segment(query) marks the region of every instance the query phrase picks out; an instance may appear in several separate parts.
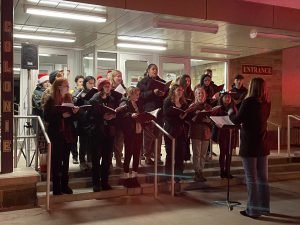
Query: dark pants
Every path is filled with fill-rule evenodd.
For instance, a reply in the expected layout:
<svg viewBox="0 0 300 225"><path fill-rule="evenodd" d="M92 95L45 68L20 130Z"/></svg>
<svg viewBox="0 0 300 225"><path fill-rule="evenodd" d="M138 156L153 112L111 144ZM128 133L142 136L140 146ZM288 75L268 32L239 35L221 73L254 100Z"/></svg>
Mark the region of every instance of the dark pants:
<svg viewBox="0 0 300 225"><path fill-rule="evenodd" d="M84 163L86 160L89 162L91 162L91 142L92 138L90 136L86 135L80 135L79 138L79 145L80 143L79 152L79 159L80 163ZM87 159L85 157L87 156Z"/></svg>
<svg viewBox="0 0 300 225"><path fill-rule="evenodd" d="M111 157L113 146L113 137L109 136L103 137L96 136L92 138L92 146L91 150L92 162L92 177L93 185L95 186L99 186L100 184L100 176L101 178L101 185L107 185L108 183L109 172L110 166ZM101 159L101 163L100 165L100 161Z"/></svg>
<svg viewBox="0 0 300 225"><path fill-rule="evenodd" d="M268 182L268 159L267 155L262 157L242 157L246 180L248 194L247 209L247 213L250 215L259 215L264 212L269 213L270 211L270 194Z"/></svg>
<svg viewBox="0 0 300 225"><path fill-rule="evenodd" d="M53 187L53 193L60 193L60 192L68 187L68 183L69 179L68 175L69 169L69 163L70 149L68 145L64 140L63 138L59 138L55 137L53 138L49 137L52 143L51 166L52 177Z"/></svg>
<svg viewBox="0 0 300 225"><path fill-rule="evenodd" d="M219 140L220 154L219 158L220 172L222 173L227 172L229 171L226 171L230 169L231 159L232 149L234 148L235 144L235 139L233 135L233 130L230 138L230 134L229 129L222 129L220 132ZM231 146L229 146L229 143L231 139Z"/></svg>
<svg viewBox="0 0 300 225"><path fill-rule="evenodd" d="M124 168L124 172L127 173L129 172L129 167L131 159L132 156L133 158L133 171L138 172L139 161L140 153L142 145L143 138L142 133L140 134L134 134L130 136L129 135L125 135L124 139L125 143L125 156L123 168Z"/></svg>
<svg viewBox="0 0 300 225"><path fill-rule="evenodd" d="M78 159L78 152L77 147L77 143L78 142L69 144L72 155L73 160L74 159ZM76 140L77 142L77 138L76 136Z"/></svg>
<svg viewBox="0 0 300 225"><path fill-rule="evenodd" d="M183 162L186 148L185 149L186 145L185 139L183 135L181 135L175 139L175 174L177 175L181 175L183 174L184 166ZM172 142L166 135L164 138L165 142L166 156L166 160L165 169L167 174L171 174L172 164Z"/></svg>

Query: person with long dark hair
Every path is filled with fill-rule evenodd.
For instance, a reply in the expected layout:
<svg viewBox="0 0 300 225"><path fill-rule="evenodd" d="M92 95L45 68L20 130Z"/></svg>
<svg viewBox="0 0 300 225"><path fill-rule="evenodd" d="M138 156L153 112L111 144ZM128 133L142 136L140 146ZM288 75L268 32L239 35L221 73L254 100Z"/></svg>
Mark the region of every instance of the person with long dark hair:
<svg viewBox="0 0 300 225"><path fill-rule="evenodd" d="M91 151L90 153L91 138L90 129L92 125L89 120L89 118L87 118L88 112L84 111L79 116L77 125L77 129L79 137L79 159L80 165L79 163L80 170L84 171L87 170L91 169L92 165L91 160ZM95 78L92 76L88 76L84 78L83 83L83 90L78 90L73 96L77 106L87 105L89 100L84 98L87 93L93 88L95 87L95 82L96 84Z"/></svg>
<svg viewBox="0 0 300 225"><path fill-rule="evenodd" d="M236 135L233 135L237 132L232 132L233 134L230 138L230 133L229 129L220 129L215 127L216 130L217 128L217 140L219 144L220 150L219 160L220 172L220 177L223 178L233 178L233 176L229 173L227 166L231 164L231 158L229 153L231 153L236 144L236 139L237 139ZM227 116L229 111L233 113L237 112L236 111L236 108L233 101L232 100L230 94L227 92L225 92L221 94L219 101L219 105L220 107L213 111L212 115L215 116ZM231 143L231 146L229 146L229 143Z"/></svg>
<svg viewBox="0 0 300 225"><path fill-rule="evenodd" d="M267 214L270 213L270 197L268 181L268 156L270 151L267 140L267 121L270 114L271 104L268 98L268 92L265 80L261 78L253 78L250 83L247 96L243 101L237 114L229 116L235 124L242 124L240 149L239 153L242 158L246 179L248 194L247 206L246 210L239 212L244 216L256 218L263 214Z"/></svg>
<svg viewBox="0 0 300 225"><path fill-rule="evenodd" d="M195 98L194 93L191 88L191 79L190 75L186 74L180 76L179 83L179 85L183 87L184 92L184 96L187 103L189 105L193 103ZM185 149L184 160L186 161L190 160L191 156L190 149L190 139L187 135L185 138ZM187 123L185 123L185 128L186 132L185 133L187 134L190 128L190 125Z"/></svg>
<svg viewBox="0 0 300 225"><path fill-rule="evenodd" d="M147 68L143 78L137 85L141 92L140 95L140 99L146 112L150 112L158 108L162 108L164 99L166 94L158 89L153 89L155 90L150 89L150 85L152 80L156 80L165 83L165 81L158 76L158 67L154 64L150 64ZM153 135L149 134L150 133L154 134L154 135L159 137L159 142L158 146L161 146L162 138L161 132L157 130L151 122L146 127L147 132L143 132L143 148L145 159L145 163L149 165L155 164L151 158L154 152L154 139ZM158 123L162 126L163 122L163 116L161 111L160 111L156 121ZM159 158L157 163L161 164L163 163ZM160 155L160 148L157 153Z"/></svg>

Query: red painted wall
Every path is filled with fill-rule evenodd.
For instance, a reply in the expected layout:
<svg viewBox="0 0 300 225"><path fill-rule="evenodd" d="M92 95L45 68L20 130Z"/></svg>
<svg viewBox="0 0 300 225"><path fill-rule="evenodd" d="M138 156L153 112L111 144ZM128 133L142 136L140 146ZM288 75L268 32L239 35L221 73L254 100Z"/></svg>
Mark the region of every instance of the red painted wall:
<svg viewBox="0 0 300 225"><path fill-rule="evenodd" d="M295 48L291 48L283 50L282 72L282 105L285 106L300 106L300 65L299 61L300 57L300 47L293 47Z"/></svg>

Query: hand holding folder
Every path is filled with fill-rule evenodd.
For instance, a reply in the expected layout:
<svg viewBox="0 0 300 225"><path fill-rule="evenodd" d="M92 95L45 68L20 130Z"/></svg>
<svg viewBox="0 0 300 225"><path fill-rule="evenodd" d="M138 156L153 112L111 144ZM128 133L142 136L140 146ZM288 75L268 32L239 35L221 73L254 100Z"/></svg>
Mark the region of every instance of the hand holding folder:
<svg viewBox="0 0 300 225"><path fill-rule="evenodd" d="M72 103L62 103L62 105L59 105L55 106L57 110L61 113L65 113L67 112L71 114L73 114L73 110L76 108L79 108L79 111L84 111L89 110L87 109L91 107L91 105L84 105L77 107L79 106L76 106Z"/></svg>
<svg viewBox="0 0 300 225"><path fill-rule="evenodd" d="M153 90L157 89L162 92L166 93L168 90L172 82L173 81L168 81L170 82L165 83L161 81L159 81L155 79L151 79L151 80L150 84L149 89Z"/></svg>

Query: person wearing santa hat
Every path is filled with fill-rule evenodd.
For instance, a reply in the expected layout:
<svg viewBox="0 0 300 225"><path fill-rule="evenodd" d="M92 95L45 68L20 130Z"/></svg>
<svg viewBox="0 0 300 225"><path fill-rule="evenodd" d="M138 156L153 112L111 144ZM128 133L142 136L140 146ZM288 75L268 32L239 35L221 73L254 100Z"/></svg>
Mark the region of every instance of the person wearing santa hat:
<svg viewBox="0 0 300 225"><path fill-rule="evenodd" d="M37 115L43 118L43 112L42 108L41 103L42 96L44 92L49 86L49 77L47 73L41 73L39 74L38 75L38 83L33 93L32 98L32 108L33 106L32 113L33 115Z"/></svg>

